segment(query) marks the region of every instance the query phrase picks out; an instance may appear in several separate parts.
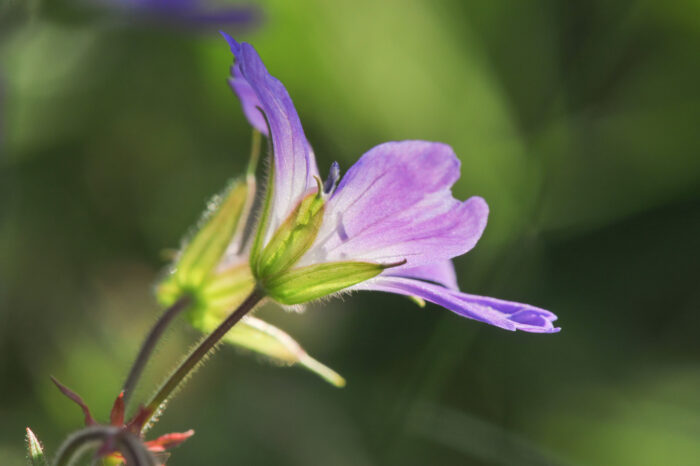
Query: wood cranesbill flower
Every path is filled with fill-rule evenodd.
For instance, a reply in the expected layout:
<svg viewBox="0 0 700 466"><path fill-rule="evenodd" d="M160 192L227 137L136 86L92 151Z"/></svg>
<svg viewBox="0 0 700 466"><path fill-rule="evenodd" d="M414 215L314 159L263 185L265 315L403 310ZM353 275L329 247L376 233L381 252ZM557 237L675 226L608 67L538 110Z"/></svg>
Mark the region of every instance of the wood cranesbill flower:
<svg viewBox="0 0 700 466"><path fill-rule="evenodd" d="M451 259L467 252L475 246L486 226L489 208L482 198L475 196L463 202L452 197L451 188L459 177L460 162L449 145L423 141L388 142L375 147L363 155L341 179L337 163L333 165L325 182L321 181L313 151L307 140L291 98L281 82L270 75L255 49L247 43L239 43L224 33L235 59L230 83L250 124L268 138L272 154L268 184L257 229L249 249L250 271L258 289L281 304L296 305L346 290L378 290L414 297L435 303L463 316L509 330L548 333L559 331L553 325L554 313L530 305L459 292Z"/></svg>
<svg viewBox="0 0 700 466"><path fill-rule="evenodd" d="M148 442L142 438L179 386L193 374L220 341L228 341L281 361L304 366L342 387L343 378L311 358L289 335L248 314L267 298L290 307L349 290L379 290L435 303L460 315L509 330L543 333L557 332L554 313L530 305L460 292L451 259L472 250L484 232L489 210L481 196L458 201L450 190L459 177L460 163L452 149L445 144L422 141L388 142L366 152L341 179L339 164L333 163L324 182L320 177L312 149L307 140L292 101L282 83L270 75L254 48L225 34L235 58L230 82L254 131L253 157L246 177L234 181L220 198L210 204L195 234L184 245L156 292L166 309L147 335L113 406L108 424L98 424L81 398L53 379L60 391L81 407L87 427L69 436L57 453L57 465L72 464L88 445L99 445L95 461L101 458L112 464L158 464L166 459L166 451L193 436L193 431L169 434ZM209 334L196 345L129 421L125 417L125 405L156 345L169 323L186 308L194 325ZM255 172L260 134L267 136L271 152L269 176L258 216L249 215L256 197ZM32 432L27 431L28 453L33 465L44 462L43 448Z"/></svg>

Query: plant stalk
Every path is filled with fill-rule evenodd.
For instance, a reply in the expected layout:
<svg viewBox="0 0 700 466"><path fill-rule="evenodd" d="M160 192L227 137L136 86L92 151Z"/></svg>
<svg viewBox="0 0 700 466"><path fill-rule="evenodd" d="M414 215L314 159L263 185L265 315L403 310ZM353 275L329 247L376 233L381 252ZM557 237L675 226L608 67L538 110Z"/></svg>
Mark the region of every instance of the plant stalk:
<svg viewBox="0 0 700 466"><path fill-rule="evenodd" d="M75 464L75 462L84 452L86 447L94 445L106 439L119 433L119 429L113 426L92 426L86 428L71 435L60 447L53 465L56 466L67 466Z"/></svg>
<svg viewBox="0 0 700 466"><path fill-rule="evenodd" d="M242 318L259 304L265 296L262 291L255 289L234 312L233 312L210 334L199 343L189 355L168 378L157 392L147 404L146 409L153 415L163 403L170 397L173 392L190 374L233 326Z"/></svg>
<svg viewBox="0 0 700 466"><path fill-rule="evenodd" d="M126 405L144 369L154 350L157 343L169 324L176 317L191 304L192 300L190 296L185 295L180 298L164 312L152 328L144 341L127 377L122 388L124 395L124 404Z"/></svg>

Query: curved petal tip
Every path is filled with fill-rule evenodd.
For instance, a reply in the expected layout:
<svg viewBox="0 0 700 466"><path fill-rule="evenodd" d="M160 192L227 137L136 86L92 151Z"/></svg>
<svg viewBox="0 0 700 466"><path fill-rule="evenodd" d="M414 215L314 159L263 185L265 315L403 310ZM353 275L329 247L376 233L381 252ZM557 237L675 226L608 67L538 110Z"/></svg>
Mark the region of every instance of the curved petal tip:
<svg viewBox="0 0 700 466"><path fill-rule="evenodd" d="M528 307L513 313L508 316L508 320L514 324L514 330L520 330L535 333L556 333L560 331L561 327L554 327L553 322L557 320L557 316L548 311Z"/></svg>
<svg viewBox="0 0 700 466"><path fill-rule="evenodd" d="M232 37L227 33L223 31L219 31L222 36L223 36L230 46L233 53L237 54L240 49L240 46L238 42Z"/></svg>
<svg viewBox="0 0 700 466"><path fill-rule="evenodd" d="M559 327L554 327L553 322L557 320L557 316L549 311L527 304L487 297L467 294L455 289L451 289L437 284L426 282L420 279L387 275L382 275L359 285L354 288L382 291L418 297L444 307L459 315L489 324L507 330L514 331L518 330L534 333L555 333L560 331Z"/></svg>

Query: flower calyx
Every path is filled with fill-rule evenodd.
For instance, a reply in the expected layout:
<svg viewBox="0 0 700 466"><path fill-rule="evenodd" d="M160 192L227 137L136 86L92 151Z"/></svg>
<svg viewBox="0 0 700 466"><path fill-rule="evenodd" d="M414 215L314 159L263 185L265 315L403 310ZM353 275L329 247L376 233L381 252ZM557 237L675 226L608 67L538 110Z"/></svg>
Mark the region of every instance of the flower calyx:
<svg viewBox="0 0 700 466"><path fill-rule="evenodd" d="M313 245L323 220L325 201L323 194L323 183L317 178L317 190L306 195L288 217L276 230L259 255L251 258L251 268L257 281L266 289L266 283L271 280L282 275L298 262L304 254Z"/></svg>

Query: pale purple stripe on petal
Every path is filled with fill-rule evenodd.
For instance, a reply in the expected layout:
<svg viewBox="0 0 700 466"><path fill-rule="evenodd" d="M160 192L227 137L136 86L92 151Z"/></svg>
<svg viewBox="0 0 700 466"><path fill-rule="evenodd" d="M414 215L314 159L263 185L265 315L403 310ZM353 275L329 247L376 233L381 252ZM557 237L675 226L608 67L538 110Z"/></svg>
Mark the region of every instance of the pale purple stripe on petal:
<svg viewBox="0 0 700 466"><path fill-rule="evenodd" d="M352 289L382 291L410 296L416 296L444 307L462 316L483 322L509 330L518 330L536 333L554 333L560 330L551 323L558 318L553 313L530 305L486 297L471 295L433 284L414 279L381 275L375 278L357 285Z"/></svg>

